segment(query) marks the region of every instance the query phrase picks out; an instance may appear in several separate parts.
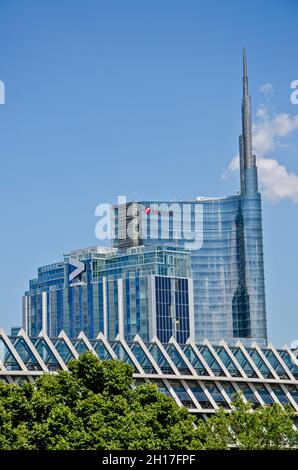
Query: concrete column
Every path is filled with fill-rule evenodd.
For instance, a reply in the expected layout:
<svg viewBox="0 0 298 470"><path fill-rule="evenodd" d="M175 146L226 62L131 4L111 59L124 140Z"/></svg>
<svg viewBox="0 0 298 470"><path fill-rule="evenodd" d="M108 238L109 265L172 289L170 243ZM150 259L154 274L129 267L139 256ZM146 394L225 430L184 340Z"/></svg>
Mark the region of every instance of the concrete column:
<svg viewBox="0 0 298 470"><path fill-rule="evenodd" d="M149 341L155 336L157 335L156 316L156 305L155 284L155 277L154 275L150 275L147 277L148 281L148 299L149 321Z"/></svg>
<svg viewBox="0 0 298 470"><path fill-rule="evenodd" d="M190 339L194 341L195 341L195 329L194 310L194 303L193 284L193 280L192 278L188 278L188 288L189 308L189 319L190 335Z"/></svg>
<svg viewBox="0 0 298 470"><path fill-rule="evenodd" d="M104 329L103 333L107 339L108 336L108 328L107 309L107 281L106 277L103 277L103 321Z"/></svg>
<svg viewBox="0 0 298 470"><path fill-rule="evenodd" d="M118 300L118 332L121 338L124 338L124 318L123 299L123 282L122 278L117 280Z"/></svg>
<svg viewBox="0 0 298 470"><path fill-rule="evenodd" d="M23 296L22 299L22 328L25 330L26 334L29 334L28 328L29 318L29 297L27 296Z"/></svg>
<svg viewBox="0 0 298 470"><path fill-rule="evenodd" d="M46 334L47 332L47 292L42 292L42 329Z"/></svg>

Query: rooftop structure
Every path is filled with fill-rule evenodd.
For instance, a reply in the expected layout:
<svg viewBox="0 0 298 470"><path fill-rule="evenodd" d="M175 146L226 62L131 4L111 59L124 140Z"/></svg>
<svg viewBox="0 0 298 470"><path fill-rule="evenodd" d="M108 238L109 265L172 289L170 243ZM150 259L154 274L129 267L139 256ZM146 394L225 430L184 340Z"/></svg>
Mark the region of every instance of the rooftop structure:
<svg viewBox="0 0 298 470"><path fill-rule="evenodd" d="M102 360L117 359L123 360L131 364L133 368L134 386L146 383L156 384L160 391L174 398L179 406L186 406L191 412L206 416L222 407L228 411L231 410L231 402L237 392L242 392L245 400L252 403L253 408L278 403L282 405L289 404L298 412L298 361L294 352L287 345L278 350L271 344L263 348L254 343L245 348L241 342L231 347L223 341L215 347L206 339L202 344L197 344L190 340L185 344L179 344L173 336L168 343L161 343L156 337L150 342L143 341L137 334L131 342L119 337L110 342L101 332L96 339L89 340L82 331L76 338L69 338L63 331L56 337L50 339L45 333L30 337L21 329L16 336L8 336L0 329L0 379L6 383L19 383L25 381L31 382L44 373L56 373L60 370L67 370L67 362L86 351L90 351Z"/></svg>

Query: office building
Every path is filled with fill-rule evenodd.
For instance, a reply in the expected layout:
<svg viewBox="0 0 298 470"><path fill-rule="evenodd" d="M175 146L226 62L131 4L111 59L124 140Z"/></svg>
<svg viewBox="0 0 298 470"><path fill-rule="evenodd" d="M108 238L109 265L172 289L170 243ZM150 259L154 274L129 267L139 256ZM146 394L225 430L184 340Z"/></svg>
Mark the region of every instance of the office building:
<svg viewBox="0 0 298 470"><path fill-rule="evenodd" d="M71 338L82 330L92 339L101 331L110 341L119 335L129 341L138 333L146 341L156 336L162 341L168 341L172 335L182 344L189 336L197 342L203 342L206 337L213 343L219 343L222 339L233 345L239 340L248 346L253 340L264 346L267 341L263 251L261 197L258 188L256 159L252 152L251 106L248 85L246 55L244 51L243 61L242 133L239 140L240 193L225 197L199 197L195 200L174 202L162 201L144 201L124 203L113 207L112 214L113 247L84 249L65 254L63 261L39 268L37 278L32 280L23 300L23 328L31 335L36 335L42 330L55 337L63 328Z"/></svg>
<svg viewBox="0 0 298 470"><path fill-rule="evenodd" d="M252 151L251 103L248 86L246 54L244 50L243 62L242 133L239 140L240 168L240 193L225 197L199 197L193 201L183 201L175 202L146 200L117 205L112 212L113 246L125 251L128 247L141 245L146 246L174 245L183 250L188 250L191 258L191 273L193 280L195 331L195 340L200 343L206 338L216 344L222 339L233 345L239 338L245 344L249 344L252 339L263 345L267 342L266 310L265 299L262 224L261 196L258 187L256 158Z"/></svg>
<svg viewBox="0 0 298 470"><path fill-rule="evenodd" d="M23 299L23 327L29 335L37 335L42 331L53 337L58 335L62 329L71 337L75 336L83 330L89 338L95 338L101 331L109 339L115 339L118 335L129 341L138 333L145 342L156 336L162 341L167 342L173 336L180 342L186 342L189 337L194 338L194 327L192 281L190 274L190 254L178 248L163 246L129 248L123 253L116 249L95 247L73 251L64 255L63 261L39 268L36 279L30 280L30 286Z"/></svg>

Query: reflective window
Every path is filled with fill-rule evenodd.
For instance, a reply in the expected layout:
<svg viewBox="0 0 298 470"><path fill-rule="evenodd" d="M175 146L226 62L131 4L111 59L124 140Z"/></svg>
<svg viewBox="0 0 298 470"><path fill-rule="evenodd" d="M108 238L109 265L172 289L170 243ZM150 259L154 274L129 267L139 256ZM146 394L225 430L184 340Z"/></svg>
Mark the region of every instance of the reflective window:
<svg viewBox="0 0 298 470"><path fill-rule="evenodd" d="M126 362L133 366L135 372L139 372L138 371L132 360L123 346L119 341L113 341L115 342L110 342L110 344L118 359Z"/></svg>
<svg viewBox="0 0 298 470"><path fill-rule="evenodd" d="M79 339L71 341L73 346L74 346L75 350L77 351L79 355L84 353L84 352L88 351L88 349L86 345L83 340Z"/></svg>
<svg viewBox="0 0 298 470"><path fill-rule="evenodd" d="M170 380L169 383L178 397L182 404L184 406L188 408L195 408L195 406L187 392L183 385L180 381L176 380Z"/></svg>
<svg viewBox="0 0 298 470"><path fill-rule="evenodd" d="M74 355L73 354L67 345L63 338L60 338L53 341L53 342L57 351L64 362L67 363L69 360L74 359Z"/></svg>
<svg viewBox="0 0 298 470"><path fill-rule="evenodd" d="M204 409L212 409L213 407L206 395L201 385L197 382L189 381L188 385L191 391L195 397L202 407Z"/></svg>
<svg viewBox="0 0 298 470"><path fill-rule="evenodd" d="M176 348L173 344L168 344L164 346L166 351L169 355L171 359L181 374L188 375L192 374L191 373L185 362Z"/></svg>
<svg viewBox="0 0 298 470"><path fill-rule="evenodd" d="M270 394L266 388L263 384L254 384L254 386L256 390L259 394L262 399L266 405L268 405L274 403L274 401Z"/></svg>
<svg viewBox="0 0 298 470"><path fill-rule="evenodd" d="M278 375L281 379L289 379L289 378L287 374L277 358L272 350L268 349L262 349L262 351L266 358L270 363L270 364L274 370Z"/></svg>
<svg viewBox="0 0 298 470"><path fill-rule="evenodd" d="M135 379L133 385L135 387L137 387L143 385L148 385L148 383L144 380L146 379Z"/></svg>
<svg viewBox="0 0 298 470"><path fill-rule="evenodd" d="M230 406L229 405L217 386L214 382L204 382L205 385L207 390L208 390L213 399L219 407L220 406L221 406L225 408L230 408Z"/></svg>
<svg viewBox="0 0 298 470"><path fill-rule="evenodd" d="M14 377L13 378L13 383L16 385L22 385L29 382L29 381L28 377L24 376L16 376Z"/></svg>
<svg viewBox="0 0 298 470"><path fill-rule="evenodd" d="M170 365L156 343L150 343L146 344L146 345L149 351L152 355L157 364L163 373L168 374L172 374L174 373Z"/></svg>
<svg viewBox="0 0 298 470"><path fill-rule="evenodd" d="M27 344L24 339L25 338L19 337L17 337L13 339L13 343L15 348L17 352L28 369L29 370L42 370L42 369L36 358Z"/></svg>
<svg viewBox="0 0 298 470"><path fill-rule="evenodd" d="M211 353L208 347L206 346L199 346L198 348L200 352L206 361L208 365L216 376L221 376L225 375L222 369L217 361Z"/></svg>
<svg viewBox="0 0 298 470"><path fill-rule="evenodd" d="M238 377L242 375L228 354L223 346L217 346L219 347L214 347L215 350L221 360L229 372L233 377Z"/></svg>
<svg viewBox="0 0 298 470"><path fill-rule="evenodd" d="M172 397L169 390L162 380L160 379L150 379L150 383L155 384L158 388L158 390L162 393L163 393L168 396Z"/></svg>
<svg viewBox="0 0 298 470"><path fill-rule="evenodd" d="M0 383L5 384L9 383L7 379L5 377L1 376L0 377Z"/></svg>
<svg viewBox="0 0 298 470"><path fill-rule="evenodd" d="M286 387L287 389L290 393L295 402L298 404L298 390L296 386L295 385L291 385L287 384Z"/></svg>
<svg viewBox="0 0 298 470"><path fill-rule="evenodd" d="M130 343L129 345L131 350L139 364L141 365L145 373L152 374L156 374L157 372L149 359L142 348L141 345L135 342L136 343Z"/></svg>
<svg viewBox="0 0 298 470"><path fill-rule="evenodd" d="M105 346L101 340L98 340L94 341L90 341L90 342L98 357L102 360L108 360L112 359L112 357L108 350L107 350Z"/></svg>
<svg viewBox="0 0 298 470"><path fill-rule="evenodd" d="M259 370L264 378L273 378L273 376L269 369L262 358L261 357L257 350L254 348L246 348L246 349L248 353Z"/></svg>
<svg viewBox="0 0 298 470"><path fill-rule="evenodd" d="M228 382L222 382L221 384L224 390L232 402L234 400L237 392L236 391L232 384Z"/></svg>
<svg viewBox="0 0 298 470"><path fill-rule="evenodd" d="M8 347L4 341L3 338L0 338L0 359L3 364L7 370L20 370L21 368L18 364L16 360Z"/></svg>
<svg viewBox="0 0 298 470"><path fill-rule="evenodd" d="M238 362L245 373L249 378L256 377L257 377L257 375L253 368L250 364L249 362L242 351L239 347L230 347L230 349Z"/></svg>
<svg viewBox="0 0 298 470"><path fill-rule="evenodd" d="M279 349L277 351L288 368L295 378L296 379L298 379L298 368L297 366L288 352L288 351Z"/></svg>
<svg viewBox="0 0 298 470"><path fill-rule="evenodd" d="M46 365L50 371L53 371L61 369L61 366L60 366L58 361L55 356L46 342L44 338L37 338L33 339L31 338L32 341L36 349L43 361Z"/></svg>
<svg viewBox="0 0 298 470"><path fill-rule="evenodd" d="M198 375L203 376L209 375L206 370L202 363L193 349L191 345L181 345L182 349L184 353L193 367L196 371Z"/></svg>
<svg viewBox="0 0 298 470"><path fill-rule="evenodd" d="M252 407L254 408L258 406L260 406L260 404L249 385L247 384L241 383L239 383L237 384L240 390L243 394L247 401L251 402Z"/></svg>
<svg viewBox="0 0 298 470"><path fill-rule="evenodd" d="M270 384L270 386L276 397L281 404L285 404L289 403L289 401L285 393L279 385L275 384Z"/></svg>

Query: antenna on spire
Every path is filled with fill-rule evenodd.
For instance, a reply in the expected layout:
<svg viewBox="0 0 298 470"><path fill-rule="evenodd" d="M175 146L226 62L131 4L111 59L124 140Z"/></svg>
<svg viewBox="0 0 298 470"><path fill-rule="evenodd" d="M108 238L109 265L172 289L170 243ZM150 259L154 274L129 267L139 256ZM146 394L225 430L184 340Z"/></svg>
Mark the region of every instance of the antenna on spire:
<svg viewBox="0 0 298 470"><path fill-rule="evenodd" d="M245 47L243 47L243 96L249 95L248 94L248 84L247 67L247 56Z"/></svg>
<svg viewBox="0 0 298 470"><path fill-rule="evenodd" d="M243 47L243 77L247 77L247 56L245 47Z"/></svg>
<svg viewBox="0 0 298 470"><path fill-rule="evenodd" d="M243 85L242 110L242 132L239 143L240 145L240 171L241 193L244 194L257 192L257 178L255 158L252 148L252 134L251 111L250 97L248 88L247 61L246 49L243 47L243 75L242 79Z"/></svg>

